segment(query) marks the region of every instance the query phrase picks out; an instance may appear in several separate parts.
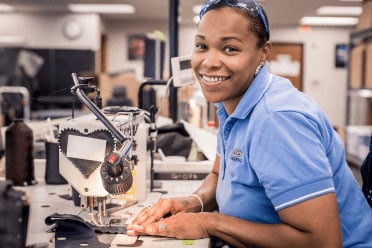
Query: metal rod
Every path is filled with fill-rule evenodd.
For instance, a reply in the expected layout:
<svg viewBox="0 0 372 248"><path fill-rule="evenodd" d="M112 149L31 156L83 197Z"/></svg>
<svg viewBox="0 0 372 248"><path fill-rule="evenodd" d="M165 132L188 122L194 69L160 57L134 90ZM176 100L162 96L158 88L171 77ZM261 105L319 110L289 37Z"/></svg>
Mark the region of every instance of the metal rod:
<svg viewBox="0 0 372 248"><path fill-rule="evenodd" d="M167 83L167 81L163 80L159 80L145 79L141 84L139 88L138 95L138 107L141 109L143 109L144 105L143 98L143 91L146 86L150 85L166 85Z"/></svg>
<svg viewBox="0 0 372 248"><path fill-rule="evenodd" d="M75 85L71 90L74 94L76 94L81 102L98 118L113 135L122 145L126 139L116 128L105 116L103 112L87 97L85 93L81 90L79 80L76 74L77 73L72 73L72 77Z"/></svg>
<svg viewBox="0 0 372 248"><path fill-rule="evenodd" d="M179 56L178 55L178 35L179 37L178 30L179 26L178 22L178 18L179 0L170 0L169 3L169 34L170 58ZM178 89L171 84L170 86L169 103L169 116L175 123L178 119ZM170 64L170 60L169 59L169 64ZM170 70L171 70L171 66L170 66Z"/></svg>

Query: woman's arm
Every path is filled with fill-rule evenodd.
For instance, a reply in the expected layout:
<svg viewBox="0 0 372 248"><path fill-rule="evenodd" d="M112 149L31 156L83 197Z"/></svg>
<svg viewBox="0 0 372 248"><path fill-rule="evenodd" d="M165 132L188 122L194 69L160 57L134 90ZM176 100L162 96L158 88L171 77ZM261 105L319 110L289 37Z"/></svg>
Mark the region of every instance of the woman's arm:
<svg viewBox="0 0 372 248"><path fill-rule="evenodd" d="M317 197L279 211L279 216L283 223L277 224L263 224L246 221L238 218L217 213L192 213L200 210L201 206L199 201L196 197L191 197L164 199L151 208L143 210L141 214L133 221L133 224L128 226L128 235L138 235L143 234L164 236L182 239L196 239L214 236L219 238L237 247L324 247L328 248L337 247L342 247L342 239L336 198L334 193L330 193L322 196ZM195 192L202 200L205 210L212 210L216 209L216 202L215 195L218 177L219 165L219 157L217 157L211 173L206 178L202 184ZM171 217L162 219L164 215L169 212L173 214ZM161 225L167 228L159 228Z"/></svg>
<svg viewBox="0 0 372 248"><path fill-rule="evenodd" d="M332 247L342 247L342 239L337 206L336 198L334 193L330 193L281 210L279 213L282 223L280 224L262 224L245 221L237 218L215 213L207 213L202 217L209 235L218 237L223 240L237 247Z"/></svg>
<svg viewBox="0 0 372 248"><path fill-rule="evenodd" d="M342 247L342 239L336 200L334 193L330 193L281 210L279 213L282 223L278 224L263 224L246 221L238 218L217 213L206 212L202 213L188 213L182 212L156 222L133 228L137 235L142 234L171 237L182 239L193 239L206 238L212 236L217 237L236 247L282 247L287 248L302 247L331 248Z"/></svg>

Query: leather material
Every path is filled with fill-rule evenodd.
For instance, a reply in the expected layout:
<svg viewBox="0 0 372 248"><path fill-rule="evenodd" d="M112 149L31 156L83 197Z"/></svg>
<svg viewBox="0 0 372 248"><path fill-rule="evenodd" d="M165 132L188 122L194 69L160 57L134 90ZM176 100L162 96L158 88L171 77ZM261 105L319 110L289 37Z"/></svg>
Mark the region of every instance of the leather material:
<svg viewBox="0 0 372 248"><path fill-rule="evenodd" d="M49 232L55 232L55 247L58 248L85 247L104 248L108 248L112 245L100 242L97 237L97 233L107 233L111 234L126 233L126 225L118 226L109 226L107 227L95 226L85 221L80 217L76 215L66 214L60 214L56 213L49 216L44 220L47 225L53 225L49 230Z"/></svg>
<svg viewBox="0 0 372 248"><path fill-rule="evenodd" d="M111 224L108 226L96 226L86 221L80 217L76 215L68 214L62 214L54 213L46 218L45 221L46 225L58 224L65 221L65 222L69 222L73 221L77 223L81 223L86 226L94 232L97 233L122 234L126 234L127 230L125 224L116 223L115 224ZM122 219L121 223L123 222L125 223L126 219Z"/></svg>

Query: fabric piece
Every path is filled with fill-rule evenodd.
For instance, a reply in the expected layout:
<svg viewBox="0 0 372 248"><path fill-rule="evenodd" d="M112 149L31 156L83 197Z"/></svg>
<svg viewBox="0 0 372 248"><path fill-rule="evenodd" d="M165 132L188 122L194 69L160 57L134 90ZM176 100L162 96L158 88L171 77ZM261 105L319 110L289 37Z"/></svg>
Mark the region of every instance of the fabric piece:
<svg viewBox="0 0 372 248"><path fill-rule="evenodd" d="M107 248L111 245L99 242L95 232L92 229L92 228L85 223L76 219L59 219L55 221L55 226L52 228L55 233L55 247L61 248L80 247L84 246L86 247Z"/></svg>
<svg viewBox="0 0 372 248"><path fill-rule="evenodd" d="M188 157L191 149L192 141L183 124L179 122L174 124L161 127L158 128L158 133L156 141L157 148L160 148L166 156L182 156L186 158Z"/></svg>
<svg viewBox="0 0 372 248"><path fill-rule="evenodd" d="M48 225L52 225L58 222L62 222L66 221L69 222L73 221L75 222L79 222L86 226L94 232L97 233L122 234L126 234L127 230L125 225L115 226L117 225L103 226L97 226L90 224L92 223L87 222L79 216L70 214L62 214L54 213L46 218L44 222Z"/></svg>

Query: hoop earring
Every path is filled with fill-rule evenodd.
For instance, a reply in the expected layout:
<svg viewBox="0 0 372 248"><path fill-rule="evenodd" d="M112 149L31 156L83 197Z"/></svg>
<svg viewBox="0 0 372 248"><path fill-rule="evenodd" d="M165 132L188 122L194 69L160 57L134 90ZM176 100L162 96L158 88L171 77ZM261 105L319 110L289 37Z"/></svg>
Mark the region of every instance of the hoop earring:
<svg viewBox="0 0 372 248"><path fill-rule="evenodd" d="M257 67L254 75L256 76L259 72L261 70L262 66L260 63Z"/></svg>

